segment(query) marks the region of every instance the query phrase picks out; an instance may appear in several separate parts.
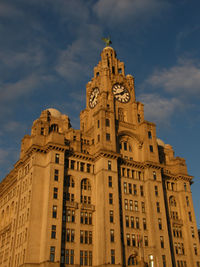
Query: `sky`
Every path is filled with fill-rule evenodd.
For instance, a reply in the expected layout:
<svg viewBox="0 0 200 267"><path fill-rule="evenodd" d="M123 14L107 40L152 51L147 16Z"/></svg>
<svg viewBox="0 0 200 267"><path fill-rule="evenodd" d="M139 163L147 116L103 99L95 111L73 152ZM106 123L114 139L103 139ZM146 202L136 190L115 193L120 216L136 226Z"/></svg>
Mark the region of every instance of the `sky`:
<svg viewBox="0 0 200 267"><path fill-rule="evenodd" d="M172 144L176 156L185 157L188 168L188 173L194 177L192 188L193 198L198 228L200 228L199 194L200 190L200 159L199 155L200 147L200 33L200 0L55 0L0 0L0 7L0 151L0 180L2 180L11 169L19 157L21 138L30 132L33 121L39 117L43 109L54 108L69 116L73 128L79 129L79 112L85 108L85 85L93 76L93 69L100 60L100 53L105 45L100 38L110 36L112 41L112 47L116 50L118 59L125 63L126 74L132 74L135 79L136 100L144 103L145 119L157 123L157 136L167 144Z"/></svg>

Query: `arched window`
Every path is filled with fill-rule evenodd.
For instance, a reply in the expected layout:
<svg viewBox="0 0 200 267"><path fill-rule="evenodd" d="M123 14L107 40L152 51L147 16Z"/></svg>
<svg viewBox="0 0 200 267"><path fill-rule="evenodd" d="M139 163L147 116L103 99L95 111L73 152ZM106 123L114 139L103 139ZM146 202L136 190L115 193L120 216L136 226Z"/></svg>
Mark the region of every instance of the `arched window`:
<svg viewBox="0 0 200 267"><path fill-rule="evenodd" d="M139 264L138 263L137 256L135 255L131 255L128 259L128 265L130 266L131 265L135 266Z"/></svg>
<svg viewBox="0 0 200 267"><path fill-rule="evenodd" d="M176 205L176 200L174 196L170 196L169 201L170 206L172 206L176 207L177 203Z"/></svg>
<svg viewBox="0 0 200 267"><path fill-rule="evenodd" d="M52 124L49 129L49 132L58 132L58 125L56 124Z"/></svg>

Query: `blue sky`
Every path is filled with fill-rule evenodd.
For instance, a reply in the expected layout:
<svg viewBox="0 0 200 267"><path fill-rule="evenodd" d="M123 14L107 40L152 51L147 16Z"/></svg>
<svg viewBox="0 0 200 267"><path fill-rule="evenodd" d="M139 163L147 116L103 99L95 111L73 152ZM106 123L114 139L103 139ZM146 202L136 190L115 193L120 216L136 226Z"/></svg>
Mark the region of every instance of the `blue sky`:
<svg viewBox="0 0 200 267"><path fill-rule="evenodd" d="M200 228L199 200L200 182L199 154L200 148L200 49L200 0L68 0L0 0L0 125L0 180L9 172L19 156L21 138L26 134L29 134L33 120L39 117L42 110L53 107L68 115L74 128L79 128L79 113L85 106L85 85L91 78L93 74L93 68L100 59L100 53L104 46L101 37L110 35L119 60L125 62L126 74L132 74L135 78L136 99L145 104L145 118L157 123L157 136L174 147L175 155L186 158L189 174L194 176L194 184L192 190L198 228Z"/></svg>

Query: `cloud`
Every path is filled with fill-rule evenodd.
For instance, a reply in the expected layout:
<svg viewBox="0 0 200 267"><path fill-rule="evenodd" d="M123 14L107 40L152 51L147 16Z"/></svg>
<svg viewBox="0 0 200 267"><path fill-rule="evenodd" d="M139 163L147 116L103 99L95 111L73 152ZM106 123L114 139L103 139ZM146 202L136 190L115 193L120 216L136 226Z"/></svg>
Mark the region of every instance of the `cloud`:
<svg viewBox="0 0 200 267"><path fill-rule="evenodd" d="M109 25L110 23L115 25L118 24L122 23L128 20L135 21L140 20L140 21L145 19L151 16L152 15L159 14L161 10L167 8L169 5L167 1L157 0L104 0L100 0L94 5L93 9L99 19L104 21Z"/></svg>
<svg viewBox="0 0 200 267"><path fill-rule="evenodd" d="M161 125L169 126L169 122L171 118L171 116L177 112L178 112L183 108L183 104L180 100L176 98L168 99L157 94L141 94L138 98L144 105L145 118L147 118L147 120L152 121Z"/></svg>
<svg viewBox="0 0 200 267"><path fill-rule="evenodd" d="M12 18L18 16L22 16L23 13L21 11L11 4L5 2L1 2L0 5L0 17L3 18Z"/></svg>
<svg viewBox="0 0 200 267"><path fill-rule="evenodd" d="M151 85L152 87L157 88L162 88L167 92L174 95L179 95L181 98L191 96L200 97L200 64L196 63L193 61L189 59L180 59L176 65L168 69L156 70L146 81L146 83Z"/></svg>

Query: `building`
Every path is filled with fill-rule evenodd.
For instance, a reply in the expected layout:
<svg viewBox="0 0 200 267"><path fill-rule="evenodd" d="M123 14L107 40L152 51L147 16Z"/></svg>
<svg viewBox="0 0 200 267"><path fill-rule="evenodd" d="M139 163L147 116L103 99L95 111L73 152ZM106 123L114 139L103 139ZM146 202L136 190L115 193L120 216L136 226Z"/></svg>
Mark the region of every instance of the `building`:
<svg viewBox="0 0 200 267"><path fill-rule="evenodd" d="M200 253L199 242L190 186L192 182L192 176L188 175L185 160L179 157L174 157L173 147L156 138L156 125L144 119L143 103L136 102L133 76L125 75L124 64L117 59L115 50L109 46L104 48L101 54L101 60L94 69L94 76L86 87L86 108L80 114L80 130L76 130L71 127L69 118L55 109L44 110L39 118L33 122L31 135L25 135L22 140L20 158L12 170L0 184L0 267L21 267L74 266L124 266L131 265L135 266L166 267L200 267Z"/></svg>

